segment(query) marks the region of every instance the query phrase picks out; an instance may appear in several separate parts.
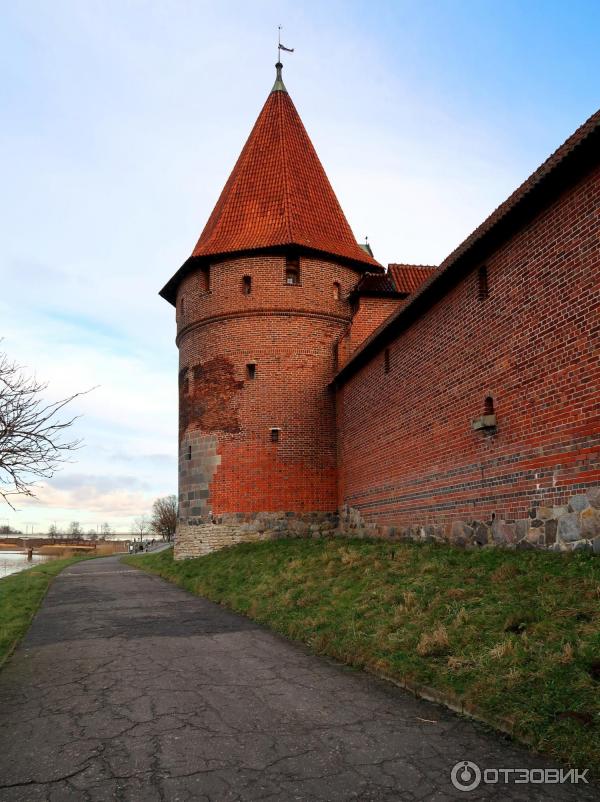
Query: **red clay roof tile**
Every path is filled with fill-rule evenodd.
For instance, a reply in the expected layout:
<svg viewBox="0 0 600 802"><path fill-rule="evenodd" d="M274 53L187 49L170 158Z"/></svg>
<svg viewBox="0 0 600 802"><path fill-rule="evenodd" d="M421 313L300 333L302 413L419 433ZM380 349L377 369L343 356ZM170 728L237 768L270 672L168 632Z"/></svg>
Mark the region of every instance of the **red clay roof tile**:
<svg viewBox="0 0 600 802"><path fill-rule="evenodd" d="M379 267L379 263L358 245L295 107L287 91L271 91L193 252L192 257L203 257L287 245L302 246L354 261L365 267Z"/></svg>
<svg viewBox="0 0 600 802"><path fill-rule="evenodd" d="M417 265L394 263L388 264L388 272L391 276L398 292L411 294L417 290L436 270L436 266L424 265Z"/></svg>

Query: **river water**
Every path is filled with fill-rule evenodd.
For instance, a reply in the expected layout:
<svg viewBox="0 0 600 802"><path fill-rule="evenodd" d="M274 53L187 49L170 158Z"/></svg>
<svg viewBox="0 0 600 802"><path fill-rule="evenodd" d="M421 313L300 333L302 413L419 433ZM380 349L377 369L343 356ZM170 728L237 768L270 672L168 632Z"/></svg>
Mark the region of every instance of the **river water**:
<svg viewBox="0 0 600 802"><path fill-rule="evenodd" d="M32 560L28 561L26 553L22 553L0 550L0 579L11 574L27 569L38 564L56 558L50 555L33 555Z"/></svg>

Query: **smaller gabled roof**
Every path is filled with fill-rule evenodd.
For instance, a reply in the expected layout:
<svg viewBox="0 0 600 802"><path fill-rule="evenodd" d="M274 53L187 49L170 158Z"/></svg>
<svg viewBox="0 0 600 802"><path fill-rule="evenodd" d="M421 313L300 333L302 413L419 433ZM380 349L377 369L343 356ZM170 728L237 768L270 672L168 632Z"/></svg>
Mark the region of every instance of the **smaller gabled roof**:
<svg viewBox="0 0 600 802"><path fill-rule="evenodd" d="M366 272L362 275L350 294L352 296L381 296L398 295L393 281L388 273L383 274Z"/></svg>
<svg viewBox="0 0 600 802"><path fill-rule="evenodd" d="M392 263L388 265L388 272L391 276L398 292L409 295L416 291L435 271L437 267L430 265L416 265L401 263Z"/></svg>
<svg viewBox="0 0 600 802"><path fill-rule="evenodd" d="M417 291L422 284L435 272L436 266L416 265L392 263L388 266L388 270L385 274L367 272L363 274L353 289L350 295L355 297L362 296L383 296L403 298Z"/></svg>

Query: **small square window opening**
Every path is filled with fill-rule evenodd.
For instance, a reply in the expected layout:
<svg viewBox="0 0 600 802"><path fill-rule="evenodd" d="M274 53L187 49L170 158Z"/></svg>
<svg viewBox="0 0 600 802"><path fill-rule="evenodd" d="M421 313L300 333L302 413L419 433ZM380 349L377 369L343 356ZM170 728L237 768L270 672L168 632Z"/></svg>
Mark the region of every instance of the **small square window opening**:
<svg viewBox="0 0 600 802"><path fill-rule="evenodd" d="M299 285L300 281L300 265L298 257L286 257L285 282L288 285Z"/></svg>

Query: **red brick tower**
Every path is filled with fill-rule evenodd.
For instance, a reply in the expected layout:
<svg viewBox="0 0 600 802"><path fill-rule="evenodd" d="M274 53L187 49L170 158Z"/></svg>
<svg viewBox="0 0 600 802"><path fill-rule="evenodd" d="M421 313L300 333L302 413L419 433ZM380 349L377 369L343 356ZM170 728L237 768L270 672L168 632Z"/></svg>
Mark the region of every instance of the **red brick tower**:
<svg viewBox="0 0 600 802"><path fill-rule="evenodd" d="M176 552L179 556L201 553L221 545L209 521L249 521L264 512L296 524L336 511L336 454L334 397L328 386L334 372L335 344L351 321L349 294L363 272L382 269L370 254L358 245L281 77L281 64L277 65L277 79L190 258L161 290L162 297L176 306L177 338L180 353L179 512Z"/></svg>

